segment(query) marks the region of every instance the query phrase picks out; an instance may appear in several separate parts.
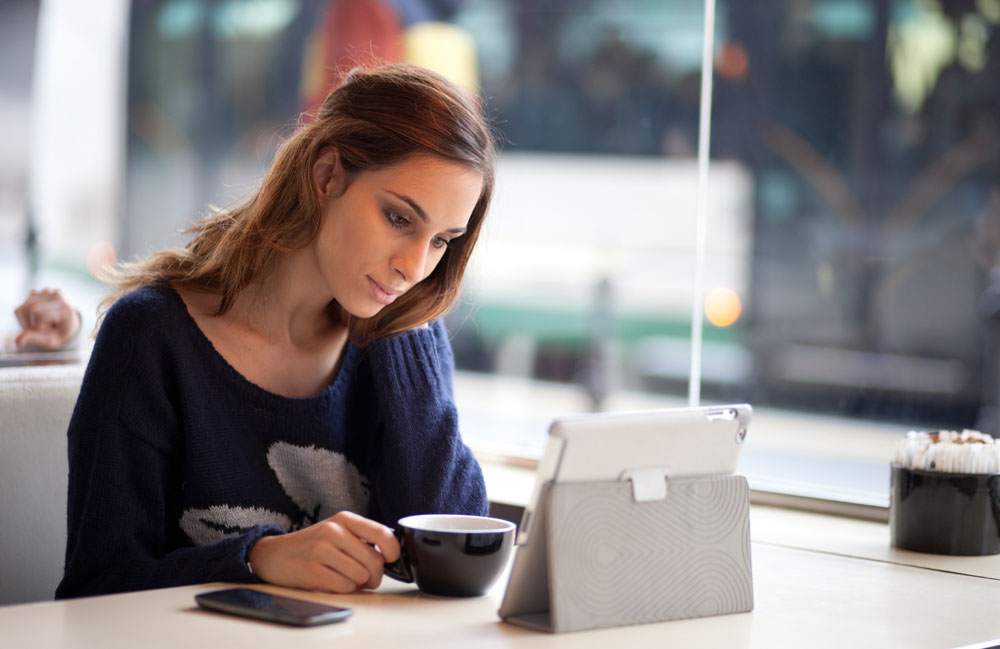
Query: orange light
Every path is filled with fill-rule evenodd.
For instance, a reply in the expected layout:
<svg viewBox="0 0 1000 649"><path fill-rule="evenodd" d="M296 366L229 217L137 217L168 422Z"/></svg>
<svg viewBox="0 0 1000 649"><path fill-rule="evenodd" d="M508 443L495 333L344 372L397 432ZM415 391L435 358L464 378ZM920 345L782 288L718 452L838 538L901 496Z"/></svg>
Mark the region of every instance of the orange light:
<svg viewBox="0 0 1000 649"><path fill-rule="evenodd" d="M739 319L742 308L741 299L735 291L724 287L716 287L707 292L704 302L704 310L705 316L710 323L718 327L728 327Z"/></svg>

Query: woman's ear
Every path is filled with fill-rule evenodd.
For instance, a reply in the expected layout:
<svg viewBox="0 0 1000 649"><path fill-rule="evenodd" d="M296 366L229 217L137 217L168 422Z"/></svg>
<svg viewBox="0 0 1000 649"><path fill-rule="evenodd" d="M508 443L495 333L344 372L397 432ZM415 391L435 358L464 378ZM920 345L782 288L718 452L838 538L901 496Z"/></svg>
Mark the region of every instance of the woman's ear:
<svg viewBox="0 0 1000 649"><path fill-rule="evenodd" d="M330 145L321 151L313 166L313 182L317 196L321 201L340 194L343 188L345 176L338 150Z"/></svg>

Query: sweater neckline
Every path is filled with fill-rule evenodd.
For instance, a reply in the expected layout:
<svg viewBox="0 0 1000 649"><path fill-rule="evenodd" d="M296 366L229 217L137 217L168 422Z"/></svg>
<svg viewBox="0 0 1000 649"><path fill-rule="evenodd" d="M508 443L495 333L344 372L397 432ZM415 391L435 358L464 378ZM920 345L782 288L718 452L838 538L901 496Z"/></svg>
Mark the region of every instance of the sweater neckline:
<svg viewBox="0 0 1000 649"><path fill-rule="evenodd" d="M241 373L219 352L197 324L180 295L171 285L161 286L175 303L194 338L196 344L202 348L206 356L229 380L232 384L260 400L279 407L286 407L300 405L307 405L341 396L346 392L347 383L352 375L360 357L360 348L349 340L346 343L339 369L332 383L319 393L308 397L291 397L272 392L253 382Z"/></svg>

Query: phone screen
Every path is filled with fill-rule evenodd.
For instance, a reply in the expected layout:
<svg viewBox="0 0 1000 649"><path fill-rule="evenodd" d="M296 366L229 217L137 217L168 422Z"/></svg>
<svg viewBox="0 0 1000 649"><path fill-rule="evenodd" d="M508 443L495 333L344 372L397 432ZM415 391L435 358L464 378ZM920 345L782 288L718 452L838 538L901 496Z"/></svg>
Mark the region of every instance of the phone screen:
<svg viewBox="0 0 1000 649"><path fill-rule="evenodd" d="M196 604L204 608L231 614L287 624L309 626L341 621L352 615L352 609L332 606L310 601L272 594L248 588L233 588L195 595Z"/></svg>

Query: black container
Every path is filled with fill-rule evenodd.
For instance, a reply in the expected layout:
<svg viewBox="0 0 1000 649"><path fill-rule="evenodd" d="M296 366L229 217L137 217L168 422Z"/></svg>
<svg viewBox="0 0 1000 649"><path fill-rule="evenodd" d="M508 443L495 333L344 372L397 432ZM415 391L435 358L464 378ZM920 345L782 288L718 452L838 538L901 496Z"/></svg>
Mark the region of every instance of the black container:
<svg viewBox="0 0 1000 649"><path fill-rule="evenodd" d="M897 465L891 467L890 510L889 522L892 545L898 548L926 553L974 556L1000 554L1000 474L962 474L912 469Z"/></svg>

